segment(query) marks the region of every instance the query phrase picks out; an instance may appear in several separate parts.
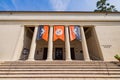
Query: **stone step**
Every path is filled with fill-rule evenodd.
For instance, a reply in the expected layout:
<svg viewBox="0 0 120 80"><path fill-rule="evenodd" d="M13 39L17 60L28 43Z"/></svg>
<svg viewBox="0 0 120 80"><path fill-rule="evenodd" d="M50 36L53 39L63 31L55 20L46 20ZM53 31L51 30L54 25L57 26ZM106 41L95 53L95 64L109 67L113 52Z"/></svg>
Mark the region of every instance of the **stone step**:
<svg viewBox="0 0 120 80"><path fill-rule="evenodd" d="M105 74L97 75L93 74L89 75L84 74L78 75L80 74L38 74L32 75L34 74L29 75L31 74L27 75L22 74L24 75L9 75L5 74L7 75L0 75L0 78L10 78L8 79L13 78L31 78L29 77L34 78L120 78L120 75L103 75Z"/></svg>
<svg viewBox="0 0 120 80"><path fill-rule="evenodd" d="M52 72L54 73L50 72L52 73L45 72L47 73L43 72L39 72L35 73L31 72L33 73L29 72L31 73L27 72L21 73L23 72L19 73L21 72L17 73L19 72L10 72L8 73L0 73L0 75L46 75L51 74L52 75L57 74L55 75L59 74L58 75L62 74L66 75L70 74L71 76L71 74L82 75L104 75L102 74L107 75L120 75L120 73L113 73L103 72L97 73L99 72L91 72L93 73L87 72L82 72L84 73L80 72L82 73L78 72L70 72L72 73L65 72L67 73L63 72Z"/></svg>
<svg viewBox="0 0 120 80"><path fill-rule="evenodd" d="M48 70L52 70L50 71L55 70L59 70L57 71L64 70L62 71L66 70L70 70L73 71L71 70L75 71L79 71L77 70L82 71L99 71L103 70L104 72L104 70L115 71L119 71L120 69L115 69L117 68L113 69L104 69L100 68L96 69L98 68L94 69L96 68L92 69L81 68L77 69L76 68L74 69L56 69L52 68L54 69L50 69L46 68L48 69L44 69L38 68L40 69L33 68L35 69L30 69L26 68L28 69L22 69L16 68L12 69L9 68L5 69L0 69L0 71L6 71L13 70L14 72L14 70L18 71L22 70L25 71L29 70L27 71L34 70L36 71L41 70L39 71L44 70L44 71Z"/></svg>
<svg viewBox="0 0 120 80"><path fill-rule="evenodd" d="M95 66L106 66L106 64L100 64L102 65L98 64L52 64L54 63L48 64L36 64L38 63L34 64L26 64L22 63L24 64L0 64L0 66L9 66L13 65L14 66L18 66L22 65L22 66L26 65L30 66L28 65L33 66L31 65L41 66L39 65L47 66L51 65L52 66L58 65L59 66L90 66L88 65ZM110 66L114 66L116 65L112 65Z"/></svg>
<svg viewBox="0 0 120 80"><path fill-rule="evenodd" d="M112 69L116 69L114 68L120 69L119 67L106 67L100 66L102 67L97 66L99 67L94 66L90 67L92 66L6 66L8 67L3 66L1 67L0 68L1 69L8 69L6 68L11 69L41 69L39 68L43 69L47 69L45 68L52 69L107 69L105 68Z"/></svg>
<svg viewBox="0 0 120 80"><path fill-rule="evenodd" d="M54 64L59 65L70 65L68 64L77 65L81 65L79 64L84 65L97 65L108 64L106 63L56 63L50 62L52 63L45 63L47 62L43 63L38 63L40 62L36 63L29 63L25 62L21 63L23 62L18 63L14 62L15 63L0 63L1 66L1 64L4 65L9 65L13 64L18 65L25 65L23 64L27 65L25 64L33 65L37 64L38 65L42 64L40 65L51 65L49 64L56 65ZM113 64L112 62L111 64Z"/></svg>
<svg viewBox="0 0 120 80"><path fill-rule="evenodd" d="M74 64L78 63L83 64L97 64L95 63L101 64L105 63L109 64L114 63L115 64L119 62L110 62L96 61L0 61L0 64L8 64L17 63L15 64L20 63L18 64L22 63L26 63L30 64L28 63L32 64L41 63L46 64L47 62L47 64L51 63L55 64L53 63L58 64L65 64L70 63Z"/></svg>
<svg viewBox="0 0 120 80"><path fill-rule="evenodd" d="M43 65L45 66L46 65L50 66L48 65L54 65L57 66L55 65L61 66L59 65L68 66L75 66L73 65L80 66L120 66L120 64L116 63L111 63L105 62L107 63L103 62L84 62L86 63L82 62L53 62L55 61L51 62L38 62L34 61L36 62L32 61L33 62L29 61L23 62L24 61L20 62L22 61L14 62L15 61L11 62L6 62L8 63L4 62L2 63L1 61L0 66L10 66L11 65L15 66L19 65L17 66L24 65L22 66L26 65L30 66L34 65L38 66Z"/></svg>
<svg viewBox="0 0 120 80"><path fill-rule="evenodd" d="M96 67L94 66L99 67L116 67L120 68L120 66L115 65L115 66L102 65L0 65L0 67L8 67L9 66L14 67L12 66L16 67L21 66L27 66L25 67L30 66L37 66L35 67L42 66L40 67L45 66L49 66L47 67L52 66L56 66L57 68L57 66L61 67L65 67L70 66L68 67L74 66L78 66L83 67L81 66L86 67Z"/></svg>
<svg viewBox="0 0 120 80"><path fill-rule="evenodd" d="M22 67L4 67L0 68L0 70L3 69L47 69L45 68L50 69L120 69L120 68L114 68L116 67L112 68L114 67L110 68L100 67L38 67L40 66L36 67L26 67L22 66L24 67L20 66Z"/></svg>
<svg viewBox="0 0 120 80"><path fill-rule="evenodd" d="M78 61L6 61L4 62L0 62L0 79L5 78L31 78L29 77L36 78L95 78L93 77L98 78L96 77L101 78L120 78L120 64L117 62L100 62L100 61L98 62L94 61L96 62L88 61L90 62Z"/></svg>
<svg viewBox="0 0 120 80"><path fill-rule="evenodd" d="M38 71L34 70L18 70L20 71L16 70L5 70L3 71L4 70L0 71L0 75L2 73L82 73L80 74L84 73L88 74L87 73L91 74L94 73L98 74L102 73L106 73L111 74L109 73L113 74L111 73L116 74L120 74L120 69L119 71L115 71L111 70L113 71L109 70L92 70L94 71L90 70L36 70Z"/></svg>
<svg viewBox="0 0 120 80"><path fill-rule="evenodd" d="M12 71L14 70L10 70L8 71L0 71L0 74L8 74L6 73L11 74L32 74L30 73L35 74L40 74L44 73L42 74L46 73L53 74L51 73L61 74L65 73L68 74L66 73L74 74L72 73L77 74L75 73L84 74L120 74L120 71L115 71L101 70L96 71L94 70L95 71L87 70L89 71L85 70L77 70L79 71L75 70L37 70L39 71L31 70L26 70L22 71L24 70L19 71L21 70L17 71L19 70L15 71L17 70Z"/></svg>
<svg viewBox="0 0 120 80"><path fill-rule="evenodd" d="M48 63L44 64L46 63L42 64L44 63L39 64L41 63L33 63L35 64L27 63L16 63L18 64L14 63L8 64L10 63L6 64L0 64L0 66L12 66L10 65L17 66L26 66L24 65L33 66L31 65L39 66L43 65L44 66L50 66L48 65L53 66L57 66L55 65L61 66L119 66L120 68L120 65L114 64L110 63L112 64L101 63L103 64L93 63L95 64L79 64L81 63L77 64L79 63L73 64L68 63L70 64L60 64L56 63L56 65L55 63L51 63L47 64Z"/></svg>
<svg viewBox="0 0 120 80"><path fill-rule="evenodd" d="M5 65L7 66L3 65L0 65L0 69L3 68L13 68L17 67L15 68L26 67L24 68L37 67L35 68L40 67L40 68L44 67L42 68L47 67L59 67L57 68L64 67L75 67L84 68L82 67L87 68L116 68L120 69L120 66L114 66L100 65L95 66L97 65Z"/></svg>
<svg viewBox="0 0 120 80"><path fill-rule="evenodd" d="M12 63L0 63L3 64L11 64L9 65L13 64L18 65L19 64L23 65L23 64L36 65L34 64L43 65L50 65L48 64L57 65L70 65L68 64L77 65L104 65L102 64L107 65L115 65L120 63L111 63L99 62L101 63L97 62L92 63L94 62L88 62L82 63L84 62L80 63L82 62L73 62L75 63L71 62L14 62Z"/></svg>
<svg viewBox="0 0 120 80"><path fill-rule="evenodd" d="M31 73L35 74L39 74L42 73L40 74L44 73L42 74L46 73L50 73L48 74L54 73L58 74L62 73L61 74L65 73L68 74L66 73L74 74L72 73L77 74L75 73L84 74L96 74L94 75L99 74L109 74L116 75L120 74L120 70L116 69L118 70L114 69L110 70L104 69L91 69L93 70L89 69L71 69L73 70L69 69L6 69L8 70L2 69L4 70L0 70L0 75L1 75L5 74L3 75L8 74L6 75L11 74L30 74L28 73L33 74Z"/></svg>
<svg viewBox="0 0 120 80"><path fill-rule="evenodd" d="M53 63L47 64L48 63L44 64L37 63L35 64L36 63L32 64L28 63L30 64L26 63L19 63L15 64L17 63L14 63L10 64L0 64L1 65L5 66L12 65L78 65L89 66L87 65L95 66L93 65L100 66L104 65L107 66L105 65L112 66L116 66L116 64L104 64L106 63L100 64L95 63L97 64L79 64L81 63L77 64L79 63L75 64L57 64ZM119 66L119 65L118 64L118 66Z"/></svg>
<svg viewBox="0 0 120 80"><path fill-rule="evenodd" d="M34 66L32 67L37 66L35 67L42 66L40 67L44 66L51 67L51 66L55 66L58 67L56 66L63 67L69 67L67 66L72 67L73 66L74 68L74 66L78 67L76 66L83 67L81 66L86 67L96 67L94 66L99 67L106 67L106 66L107 65L0 65L0 67L6 67L10 66L13 67L24 66L28 67L26 66ZM107 67L118 67L119 69L119 66L107 66Z"/></svg>

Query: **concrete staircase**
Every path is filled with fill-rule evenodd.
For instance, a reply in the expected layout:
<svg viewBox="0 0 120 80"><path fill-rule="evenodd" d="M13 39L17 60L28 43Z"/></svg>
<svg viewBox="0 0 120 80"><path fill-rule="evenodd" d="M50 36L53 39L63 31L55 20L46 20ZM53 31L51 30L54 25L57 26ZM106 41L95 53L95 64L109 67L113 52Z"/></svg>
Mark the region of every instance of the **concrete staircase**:
<svg viewBox="0 0 120 80"><path fill-rule="evenodd" d="M109 78L115 80L120 79L120 63L116 62L109 62L95 61L91 61L87 62L83 61L7 61L3 62L0 62L0 80L12 80L16 79L21 80L21 79L25 80L30 79L28 80L37 79L47 79L47 80L51 78L53 79L57 78L66 79L72 79L74 78L79 80L80 79L88 78L88 80L90 80L89 78L97 80L95 79L99 78L97 79L104 78Z"/></svg>

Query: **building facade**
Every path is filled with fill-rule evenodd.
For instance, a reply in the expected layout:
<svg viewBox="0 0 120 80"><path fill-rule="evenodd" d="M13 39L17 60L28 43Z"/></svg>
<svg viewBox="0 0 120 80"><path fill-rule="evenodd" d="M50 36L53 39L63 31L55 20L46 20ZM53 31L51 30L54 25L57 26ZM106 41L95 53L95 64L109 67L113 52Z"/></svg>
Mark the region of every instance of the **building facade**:
<svg viewBox="0 0 120 80"><path fill-rule="evenodd" d="M120 14L118 13L103 13L83 12L0 12L0 37L1 35L0 42L0 60L3 61L16 61L20 60L37 61L44 61L42 60L49 61L61 60L67 61L71 61L75 60L80 61L117 61L113 58L116 54L120 54L120 36L119 38L120 30ZM38 33L38 29L40 25L45 26L43 25L47 25L49 29L48 34L48 41L43 40L45 39L36 40ZM80 35L81 39L79 40L75 39L71 41L70 40L70 28L71 24L73 26L78 26L80 30ZM55 26L61 26L61 24L64 28L64 41L60 40L62 39L53 40L55 31L54 30Z"/></svg>

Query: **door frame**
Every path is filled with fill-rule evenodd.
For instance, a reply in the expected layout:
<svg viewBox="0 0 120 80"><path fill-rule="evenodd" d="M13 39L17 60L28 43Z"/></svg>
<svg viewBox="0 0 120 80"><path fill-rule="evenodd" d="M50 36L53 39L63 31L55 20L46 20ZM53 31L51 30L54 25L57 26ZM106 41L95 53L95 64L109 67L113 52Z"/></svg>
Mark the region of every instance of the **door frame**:
<svg viewBox="0 0 120 80"><path fill-rule="evenodd" d="M62 59L60 60L65 60L64 57L64 48L62 47L55 47L54 50L54 58L52 59L57 60L55 59L56 55L56 48L61 48L62 50Z"/></svg>
<svg viewBox="0 0 120 80"><path fill-rule="evenodd" d="M48 52L48 48L46 47L44 47L43 50L43 55L42 59L45 60L47 59ZM47 52L45 55L44 52L46 48ZM44 59L44 54L46 57L46 59Z"/></svg>
<svg viewBox="0 0 120 80"><path fill-rule="evenodd" d="M70 49L71 59L74 60L76 60L75 55L75 48L74 47L70 47ZM74 58L75 59L72 59L72 56L71 49L74 49L74 54L73 52Z"/></svg>

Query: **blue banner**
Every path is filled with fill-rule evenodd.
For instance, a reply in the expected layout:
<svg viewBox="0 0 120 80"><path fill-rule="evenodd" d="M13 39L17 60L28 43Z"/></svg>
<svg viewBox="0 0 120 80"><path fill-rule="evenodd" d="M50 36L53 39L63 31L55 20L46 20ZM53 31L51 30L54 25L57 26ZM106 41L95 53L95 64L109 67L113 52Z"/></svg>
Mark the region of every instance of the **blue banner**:
<svg viewBox="0 0 120 80"><path fill-rule="evenodd" d="M76 25L74 28L74 32L76 36L77 41L78 40L81 40L80 29L80 27Z"/></svg>
<svg viewBox="0 0 120 80"><path fill-rule="evenodd" d="M39 25L38 30L37 36L37 40L43 39L42 38L42 36L44 32L44 27L43 29L44 26L43 25Z"/></svg>

